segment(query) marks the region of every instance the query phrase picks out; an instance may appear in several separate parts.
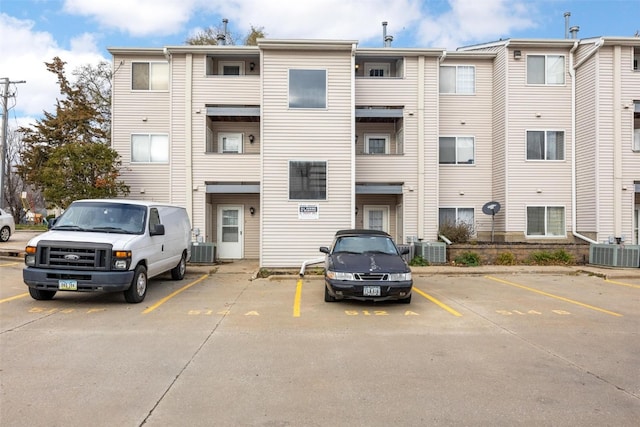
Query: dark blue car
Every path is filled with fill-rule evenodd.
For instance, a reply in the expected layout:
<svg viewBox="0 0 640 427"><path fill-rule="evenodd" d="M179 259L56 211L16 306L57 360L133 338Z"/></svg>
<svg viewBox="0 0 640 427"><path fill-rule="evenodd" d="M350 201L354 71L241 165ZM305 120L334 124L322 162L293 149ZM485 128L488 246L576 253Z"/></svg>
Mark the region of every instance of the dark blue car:
<svg viewBox="0 0 640 427"><path fill-rule="evenodd" d="M397 300L403 303L410 303L413 284L411 270L401 255L408 253L410 248L404 246L400 251L388 233L375 230L350 229L337 231L331 247L320 247L320 252L326 253L325 270L325 302L332 302L343 299L368 300L374 301Z"/></svg>

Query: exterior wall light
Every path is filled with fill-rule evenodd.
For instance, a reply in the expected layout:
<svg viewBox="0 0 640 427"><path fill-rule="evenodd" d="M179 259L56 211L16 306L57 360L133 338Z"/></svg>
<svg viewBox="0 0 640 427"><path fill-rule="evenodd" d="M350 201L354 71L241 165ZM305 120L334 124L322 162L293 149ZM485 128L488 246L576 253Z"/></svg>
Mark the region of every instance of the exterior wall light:
<svg viewBox="0 0 640 427"><path fill-rule="evenodd" d="M520 60L522 58L522 54L521 50L514 50L513 55L515 60Z"/></svg>

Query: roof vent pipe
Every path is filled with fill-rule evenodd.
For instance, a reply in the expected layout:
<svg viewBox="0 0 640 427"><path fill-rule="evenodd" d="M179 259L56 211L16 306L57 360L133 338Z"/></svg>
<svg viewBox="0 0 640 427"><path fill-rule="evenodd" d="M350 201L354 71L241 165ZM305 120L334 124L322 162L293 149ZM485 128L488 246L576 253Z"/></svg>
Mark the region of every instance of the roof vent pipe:
<svg viewBox="0 0 640 427"><path fill-rule="evenodd" d="M569 38L569 34L570 22L569 24L571 14L570 12L566 12L564 13L565 23L565 39L567 39Z"/></svg>
<svg viewBox="0 0 640 427"><path fill-rule="evenodd" d="M227 43L227 36L228 32L227 27L228 21L227 17L222 20L223 24L223 33L218 35L217 39L222 45L226 45Z"/></svg>
<svg viewBox="0 0 640 427"><path fill-rule="evenodd" d="M577 37L579 30L579 26L573 26L570 28L571 38L573 39L577 39Z"/></svg>
<svg viewBox="0 0 640 427"><path fill-rule="evenodd" d="M383 21L382 23L383 29L383 46L386 47L391 47L391 44L393 40L393 36L387 35L387 21Z"/></svg>

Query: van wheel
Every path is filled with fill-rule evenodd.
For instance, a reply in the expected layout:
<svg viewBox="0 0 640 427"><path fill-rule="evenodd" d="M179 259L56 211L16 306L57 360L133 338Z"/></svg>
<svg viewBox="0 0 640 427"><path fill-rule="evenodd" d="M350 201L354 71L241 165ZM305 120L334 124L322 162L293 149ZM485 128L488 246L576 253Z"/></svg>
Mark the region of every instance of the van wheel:
<svg viewBox="0 0 640 427"><path fill-rule="evenodd" d="M143 301L146 295L147 289L147 271L145 265L138 265L135 270L133 278L131 285L128 289L124 291L124 295L126 302L131 303L139 303Z"/></svg>
<svg viewBox="0 0 640 427"><path fill-rule="evenodd" d="M186 256L184 252L181 257L180 261L177 266L172 269L171 272L172 279L177 280L181 280L184 278L186 271Z"/></svg>
<svg viewBox="0 0 640 427"><path fill-rule="evenodd" d="M43 290L41 290L29 287L29 292L32 298L36 300L52 300L55 295L57 291Z"/></svg>

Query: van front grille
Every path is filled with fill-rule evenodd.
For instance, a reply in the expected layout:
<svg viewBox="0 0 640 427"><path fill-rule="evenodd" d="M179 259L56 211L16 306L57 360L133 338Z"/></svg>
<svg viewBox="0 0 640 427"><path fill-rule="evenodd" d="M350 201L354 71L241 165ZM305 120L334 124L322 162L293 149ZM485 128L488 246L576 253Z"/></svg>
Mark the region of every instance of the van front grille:
<svg viewBox="0 0 640 427"><path fill-rule="evenodd" d="M57 269L82 270L109 270L111 263L112 244L107 244L64 242L42 241L38 243L36 261L35 267Z"/></svg>

